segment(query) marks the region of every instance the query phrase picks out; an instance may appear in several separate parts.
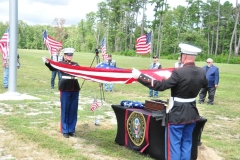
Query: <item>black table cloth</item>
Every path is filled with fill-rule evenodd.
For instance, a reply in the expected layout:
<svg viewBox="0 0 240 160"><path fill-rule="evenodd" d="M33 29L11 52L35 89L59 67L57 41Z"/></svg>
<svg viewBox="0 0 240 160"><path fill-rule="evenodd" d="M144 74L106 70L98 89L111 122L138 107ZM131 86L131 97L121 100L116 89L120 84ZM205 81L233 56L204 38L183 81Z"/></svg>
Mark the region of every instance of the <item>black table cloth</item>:
<svg viewBox="0 0 240 160"><path fill-rule="evenodd" d="M112 105L112 107L115 113L117 121L117 132L115 140L116 143L120 145L124 145L130 149L141 152L141 153L150 155L152 158L160 160L164 160L165 158L165 128L162 124L162 120L158 120L158 122L152 115L152 111L143 109L124 108L126 107L119 105ZM146 125L145 132L146 132L144 141L141 146L137 146L132 143L130 143L131 141L127 132L126 126L127 124L127 119L132 112L138 112L143 114L146 120ZM196 127L194 128L192 141L192 145L191 160L196 160L198 155L198 144L200 143L201 135L204 125L207 120L208 119L202 118L196 123Z"/></svg>

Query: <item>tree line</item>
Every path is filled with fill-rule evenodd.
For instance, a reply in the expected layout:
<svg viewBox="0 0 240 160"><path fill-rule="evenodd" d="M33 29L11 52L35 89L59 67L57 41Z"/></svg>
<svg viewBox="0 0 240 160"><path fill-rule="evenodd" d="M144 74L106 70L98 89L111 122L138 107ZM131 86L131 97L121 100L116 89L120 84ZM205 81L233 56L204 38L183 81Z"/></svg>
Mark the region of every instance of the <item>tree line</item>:
<svg viewBox="0 0 240 160"><path fill-rule="evenodd" d="M152 55L166 56L170 57L179 53L178 44L182 42L195 45L203 50L203 54L215 58L220 56L224 56L226 61L232 63L240 63L239 55L240 39L240 21L239 17L240 11L240 5L237 0L235 5L226 0L222 5L219 0L208 0L204 2L201 0L186 0L187 6L180 5L175 8L171 8L166 0L106 0L98 3L98 11L88 13L85 19L81 19L77 25L65 26L66 19L56 17L51 25L29 25L25 22L19 19L18 26L18 48L23 49L38 49L42 50L46 48L43 42L42 34L44 30L47 30L48 34L55 39L63 42L63 47L73 47L80 52L94 52L96 48L100 48L102 38L106 38L107 53L119 54L132 56L136 55L135 49L136 39L142 35L151 31L153 32L152 41ZM146 16L147 5L152 5L154 16L152 21L147 21ZM2 36L8 26L8 22L0 22L0 33Z"/></svg>

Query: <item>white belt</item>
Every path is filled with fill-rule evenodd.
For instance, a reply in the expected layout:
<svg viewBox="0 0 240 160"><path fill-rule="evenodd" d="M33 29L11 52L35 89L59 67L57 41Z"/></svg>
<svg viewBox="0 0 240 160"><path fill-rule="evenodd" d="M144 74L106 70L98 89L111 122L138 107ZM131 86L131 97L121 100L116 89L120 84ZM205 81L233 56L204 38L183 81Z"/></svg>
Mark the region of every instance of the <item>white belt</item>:
<svg viewBox="0 0 240 160"><path fill-rule="evenodd" d="M167 108L166 109L166 113L172 112L171 111L171 110L174 105L174 101L179 102L193 102L197 99L195 98L189 98L187 99L175 97L170 97L168 101L169 101L168 104Z"/></svg>
<svg viewBox="0 0 240 160"><path fill-rule="evenodd" d="M71 76L62 76L62 79L77 79L77 77Z"/></svg>
<svg viewBox="0 0 240 160"><path fill-rule="evenodd" d="M195 98L190 98L186 99L182 98L174 97L174 101L181 102L193 102L197 99Z"/></svg>

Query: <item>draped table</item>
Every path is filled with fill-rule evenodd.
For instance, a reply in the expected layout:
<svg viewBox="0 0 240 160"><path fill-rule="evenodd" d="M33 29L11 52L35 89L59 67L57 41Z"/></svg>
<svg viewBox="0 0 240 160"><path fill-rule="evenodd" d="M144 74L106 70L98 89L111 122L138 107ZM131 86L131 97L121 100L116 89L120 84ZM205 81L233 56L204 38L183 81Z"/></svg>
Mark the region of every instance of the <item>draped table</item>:
<svg viewBox="0 0 240 160"><path fill-rule="evenodd" d="M162 119L158 120L152 115L154 114L151 110L132 108L126 108L120 105L113 105L111 106L115 113L117 121L117 132L115 142L120 145L123 145L131 149L150 156L155 159L161 160L165 160L165 128L162 124ZM191 160L196 160L198 155L198 144L200 144L201 135L202 131L207 119L201 118L196 124L193 132L191 158Z"/></svg>

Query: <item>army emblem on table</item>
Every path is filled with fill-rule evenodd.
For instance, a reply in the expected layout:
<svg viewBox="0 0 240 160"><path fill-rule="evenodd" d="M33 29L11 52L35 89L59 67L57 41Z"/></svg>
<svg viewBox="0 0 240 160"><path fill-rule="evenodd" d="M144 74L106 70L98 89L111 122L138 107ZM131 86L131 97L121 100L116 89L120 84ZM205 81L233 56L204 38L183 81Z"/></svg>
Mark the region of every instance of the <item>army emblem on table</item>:
<svg viewBox="0 0 240 160"><path fill-rule="evenodd" d="M146 123L145 118L143 114L138 112L132 112L129 117L127 121L127 128L128 134L132 142L137 146L141 146L144 141L146 127Z"/></svg>

